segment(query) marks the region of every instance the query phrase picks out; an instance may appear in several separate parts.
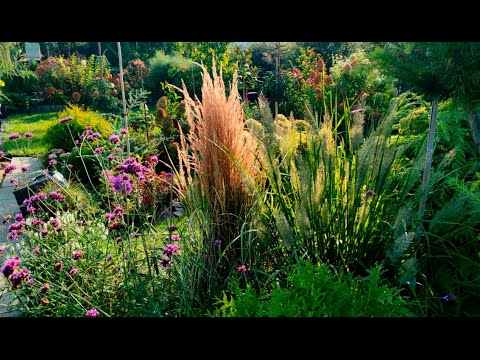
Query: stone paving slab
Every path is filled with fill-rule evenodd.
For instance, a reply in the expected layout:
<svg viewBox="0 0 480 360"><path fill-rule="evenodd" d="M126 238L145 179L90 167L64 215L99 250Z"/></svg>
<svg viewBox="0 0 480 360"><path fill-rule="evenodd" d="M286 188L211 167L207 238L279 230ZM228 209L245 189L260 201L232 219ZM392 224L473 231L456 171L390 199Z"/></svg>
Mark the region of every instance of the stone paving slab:
<svg viewBox="0 0 480 360"><path fill-rule="evenodd" d="M29 157L16 157L11 160L11 164L15 165L18 168L5 177L0 187L0 222L4 215L12 215L21 211L13 193L14 187L10 182L11 178L17 180L19 186L24 186L40 175L44 169L42 162L38 159ZM19 301L14 298L12 294L5 290L0 290L0 317L18 317L22 316L21 312L11 310L10 307ZM0 246L4 247L8 244L12 244L11 240L7 239L8 229L8 224L0 224ZM4 288L5 280L2 274L0 274L0 289ZM28 166L28 171L24 173L20 170L23 165ZM3 264L3 259L0 257L0 268ZM14 246L15 251L19 244L16 242Z"/></svg>

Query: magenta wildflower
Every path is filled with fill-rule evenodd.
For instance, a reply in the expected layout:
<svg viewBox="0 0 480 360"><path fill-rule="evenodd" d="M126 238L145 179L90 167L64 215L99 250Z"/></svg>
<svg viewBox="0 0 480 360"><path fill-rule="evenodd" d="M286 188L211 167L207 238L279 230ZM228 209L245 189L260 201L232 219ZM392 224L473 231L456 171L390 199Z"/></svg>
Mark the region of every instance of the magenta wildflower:
<svg viewBox="0 0 480 360"><path fill-rule="evenodd" d="M108 140L113 144L118 144L116 143L120 142L120 137L117 135L111 135Z"/></svg>
<svg viewBox="0 0 480 360"><path fill-rule="evenodd" d="M108 212L106 214L105 212L105 217L108 219L112 220L115 219L116 215L115 217L115 214Z"/></svg>
<svg viewBox="0 0 480 360"><path fill-rule="evenodd" d="M107 158L109 161L113 161L115 158L115 154L111 153L107 156Z"/></svg>
<svg viewBox="0 0 480 360"><path fill-rule="evenodd" d="M16 165L12 164L8 164L4 169L6 175L10 174L12 172L17 169Z"/></svg>
<svg viewBox="0 0 480 360"><path fill-rule="evenodd" d="M28 166L25 166L25 165L21 167L21 171L23 172L27 172L28 170Z"/></svg>
<svg viewBox="0 0 480 360"><path fill-rule="evenodd" d="M14 257L9 259L5 261L1 270L1 271L5 277L7 277L12 274L15 270L21 263L21 261L18 256L14 256Z"/></svg>
<svg viewBox="0 0 480 360"><path fill-rule="evenodd" d="M34 213L36 210L36 208L32 206L27 206L26 209L26 211L30 213Z"/></svg>
<svg viewBox="0 0 480 360"><path fill-rule="evenodd" d="M370 197L368 196L373 196L375 195L374 191L369 189L369 191L368 189L365 193L365 196Z"/></svg>
<svg viewBox="0 0 480 360"><path fill-rule="evenodd" d="M121 134L124 135L128 133L126 132L128 132L126 128L122 128L120 131Z"/></svg>
<svg viewBox="0 0 480 360"><path fill-rule="evenodd" d="M60 225L60 220L57 218L50 218L50 223L53 227L58 228Z"/></svg>
<svg viewBox="0 0 480 360"><path fill-rule="evenodd" d="M119 174L119 175L110 177L110 183L116 192L120 192L123 194L129 194L132 190L132 183L130 179L127 175L123 174Z"/></svg>
<svg viewBox="0 0 480 360"><path fill-rule="evenodd" d="M25 132L24 135L26 138L32 138L34 136L32 132Z"/></svg>
<svg viewBox="0 0 480 360"><path fill-rule="evenodd" d="M214 245L218 247L221 247L222 242L221 241L221 240L216 239L218 240L214 240Z"/></svg>
<svg viewBox="0 0 480 360"><path fill-rule="evenodd" d="M72 268L69 270L69 274L71 275L75 275L78 271L76 268Z"/></svg>
<svg viewBox="0 0 480 360"><path fill-rule="evenodd" d="M94 308L90 309L85 313L86 318L87 317L95 318L98 317L100 315L99 311Z"/></svg>
<svg viewBox="0 0 480 360"><path fill-rule="evenodd" d="M50 231L47 229L42 229L40 233L42 237L45 237L50 234Z"/></svg>
<svg viewBox="0 0 480 360"><path fill-rule="evenodd" d="M59 261L61 262L57 262L54 267L57 272L61 271L64 266L63 262Z"/></svg>
<svg viewBox="0 0 480 360"><path fill-rule="evenodd" d="M129 257L129 255L128 254L124 254L123 258L126 259L130 258Z"/></svg>
<svg viewBox="0 0 480 360"><path fill-rule="evenodd" d="M130 236L133 238L137 238L141 236L140 233L136 232L134 234L133 232Z"/></svg>
<svg viewBox="0 0 480 360"><path fill-rule="evenodd" d="M10 140L14 140L19 138L21 136L17 133L13 133L9 135L8 138Z"/></svg>
<svg viewBox="0 0 480 360"><path fill-rule="evenodd" d="M11 274L10 279L12 286L13 289L17 289L18 286L22 281L23 280L28 278L30 274L30 271L24 268L20 271L15 271Z"/></svg>
<svg viewBox="0 0 480 360"><path fill-rule="evenodd" d="M117 236L115 240L116 244L118 244L122 241L122 237L121 236Z"/></svg>
<svg viewBox="0 0 480 360"><path fill-rule="evenodd" d="M122 152L124 150L122 148L118 147L114 149L116 150L114 151L118 152Z"/></svg>
<svg viewBox="0 0 480 360"><path fill-rule="evenodd" d="M56 159L57 157L58 156L54 153L52 153L48 155L48 158L51 159Z"/></svg>
<svg viewBox="0 0 480 360"><path fill-rule="evenodd" d="M61 123L67 122L73 120L73 117L69 116L64 118L63 118L58 121Z"/></svg>
<svg viewBox="0 0 480 360"><path fill-rule="evenodd" d="M180 235L176 234L172 234L174 235L171 235L171 239L174 241L179 241L180 239Z"/></svg>
<svg viewBox="0 0 480 360"><path fill-rule="evenodd" d="M40 248L38 245L37 248L36 246L34 250L35 254L39 254L40 252Z"/></svg>
<svg viewBox="0 0 480 360"><path fill-rule="evenodd" d="M92 130L92 126L89 125L85 127L87 128L85 129L87 132L91 132Z"/></svg>
<svg viewBox="0 0 480 360"><path fill-rule="evenodd" d="M73 250L72 259L77 260L83 257L83 251L81 250L77 250L79 251L74 251Z"/></svg>
<svg viewBox="0 0 480 360"><path fill-rule="evenodd" d="M9 221L11 220L12 216L8 214L9 215L5 215L3 218L2 223L4 224Z"/></svg>
<svg viewBox="0 0 480 360"><path fill-rule="evenodd" d="M79 140L74 140L74 145L78 145L79 144Z"/></svg>
<svg viewBox="0 0 480 360"><path fill-rule="evenodd" d="M24 219L23 215L21 214L23 213L16 213L14 217L15 221L20 221Z"/></svg>
<svg viewBox="0 0 480 360"><path fill-rule="evenodd" d="M94 152L95 154L99 154L103 152L105 148L102 146L97 148L94 150Z"/></svg>
<svg viewBox="0 0 480 360"><path fill-rule="evenodd" d="M110 255L108 255L106 259L107 262L112 260L112 256Z"/></svg>
<svg viewBox="0 0 480 360"><path fill-rule="evenodd" d="M34 279L33 278L29 278L27 281L28 284L33 284L34 283Z"/></svg>
<svg viewBox="0 0 480 360"><path fill-rule="evenodd" d="M5 153L2 151L0 151L0 158L4 157Z"/></svg>
<svg viewBox="0 0 480 360"><path fill-rule="evenodd" d="M164 247L163 254L169 257L170 257L174 254L178 252L180 249L177 245L173 244L168 244L165 248Z"/></svg>
<svg viewBox="0 0 480 360"><path fill-rule="evenodd" d="M46 283L40 288L39 292L43 294L47 292L50 288L50 285L47 283Z"/></svg>
<svg viewBox="0 0 480 360"><path fill-rule="evenodd" d="M165 258L160 261L162 267L164 268L168 268L172 263L170 259L169 258Z"/></svg>
<svg viewBox="0 0 480 360"><path fill-rule="evenodd" d="M54 159L51 159L49 162L49 166L55 166L57 163L58 162Z"/></svg>
<svg viewBox="0 0 480 360"><path fill-rule="evenodd" d="M241 273L245 273L247 270L246 266L244 265L239 265L237 268L237 272Z"/></svg>
<svg viewBox="0 0 480 360"><path fill-rule="evenodd" d="M50 302L49 301L46 297L42 297L40 300L40 304L42 305L46 305Z"/></svg>

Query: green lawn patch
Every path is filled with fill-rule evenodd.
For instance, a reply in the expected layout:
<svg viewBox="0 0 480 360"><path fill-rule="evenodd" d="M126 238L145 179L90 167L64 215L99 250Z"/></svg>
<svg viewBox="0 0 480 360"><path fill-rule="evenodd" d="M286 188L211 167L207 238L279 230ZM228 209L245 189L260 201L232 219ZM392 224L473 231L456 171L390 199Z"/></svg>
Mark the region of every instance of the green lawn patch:
<svg viewBox="0 0 480 360"><path fill-rule="evenodd" d="M13 156L35 156L45 154L48 150L48 144L43 140L47 129L57 121L57 112L44 112L46 113L26 114L18 114L10 116L5 120L5 132L2 138L3 142L2 149L4 152ZM20 134L20 138L14 141L8 140L8 136L13 133L17 133ZM26 138L23 134L27 132L33 133L33 138Z"/></svg>

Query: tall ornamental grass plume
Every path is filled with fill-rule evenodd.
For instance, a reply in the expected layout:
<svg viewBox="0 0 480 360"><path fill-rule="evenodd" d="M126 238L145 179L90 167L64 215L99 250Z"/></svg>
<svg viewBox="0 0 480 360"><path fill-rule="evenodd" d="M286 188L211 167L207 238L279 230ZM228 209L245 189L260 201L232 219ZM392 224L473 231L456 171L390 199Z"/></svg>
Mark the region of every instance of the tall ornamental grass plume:
<svg viewBox="0 0 480 360"><path fill-rule="evenodd" d="M264 259L289 258L294 260L305 259L345 267L351 271L359 270L366 266L374 266L375 262L381 261L392 244L394 230L392 225L403 205L407 202L409 193L418 182L420 172L411 165L401 165L400 160L407 147L398 146L392 131L398 109L402 104L403 98L398 98L391 102L389 111L378 127L363 140L360 132L362 121L347 108L342 117L331 107L318 128L303 135L307 145L300 147L298 142L288 142L286 136L278 137L279 146L265 146L266 153L260 159L267 178L261 221L257 226L260 230L262 247L277 252ZM345 123L346 132L338 132L341 122Z"/></svg>
<svg viewBox="0 0 480 360"><path fill-rule="evenodd" d="M185 98L185 105L190 131L185 135L180 127L181 145L178 150L179 158L178 176L175 181L187 209L203 217L201 229L203 235L200 252L205 256L203 263L207 272L213 271L222 278L238 265L241 258L241 241L235 241L239 234L239 229L254 201L248 189L251 179L255 177L255 157L256 141L245 129L245 120L237 88L238 82L237 71L230 86L227 90L222 77L222 69L218 75L214 61L211 75L201 64L203 81L201 99L193 99L188 93L184 83L182 92ZM214 240L220 240L224 251L220 254ZM204 279L212 278L211 274Z"/></svg>

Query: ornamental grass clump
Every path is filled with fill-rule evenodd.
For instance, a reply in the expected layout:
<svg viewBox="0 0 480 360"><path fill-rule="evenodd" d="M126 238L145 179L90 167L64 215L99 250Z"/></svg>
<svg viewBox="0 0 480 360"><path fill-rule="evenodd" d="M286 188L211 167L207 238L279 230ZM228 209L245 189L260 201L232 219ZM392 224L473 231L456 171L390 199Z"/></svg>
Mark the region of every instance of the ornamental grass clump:
<svg viewBox="0 0 480 360"><path fill-rule="evenodd" d="M202 66L203 85L201 99L191 97L183 83L183 92L189 127L189 133L185 135L179 127L181 144L178 150L179 158L178 176L174 178L182 200L190 214L197 215L196 219L200 221L201 237L194 245L200 260L192 277L196 294L206 294L215 290L236 267L242 256L243 247L239 239L241 225L253 205L253 198L249 190L249 180L256 175L255 158L256 140L245 131L245 119L237 89L238 79L235 71L230 87L226 89L222 76L222 70L218 75L214 61L212 75ZM223 251L219 253L218 246L214 245L216 240L221 240Z"/></svg>

